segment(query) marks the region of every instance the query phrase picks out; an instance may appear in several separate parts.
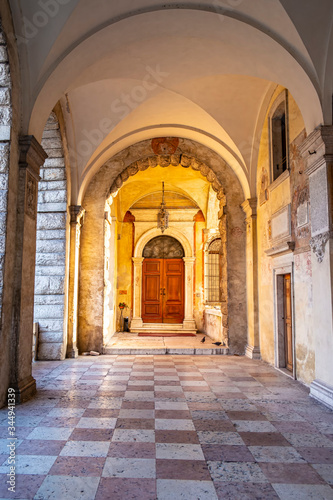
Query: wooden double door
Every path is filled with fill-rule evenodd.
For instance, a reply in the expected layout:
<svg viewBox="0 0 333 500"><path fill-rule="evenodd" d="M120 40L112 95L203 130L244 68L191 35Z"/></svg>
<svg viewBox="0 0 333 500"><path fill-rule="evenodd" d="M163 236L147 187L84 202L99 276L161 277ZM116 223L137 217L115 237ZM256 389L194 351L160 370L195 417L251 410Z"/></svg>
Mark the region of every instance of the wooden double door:
<svg viewBox="0 0 333 500"><path fill-rule="evenodd" d="M291 275L287 273L284 277L284 333L285 359L286 367L289 371L293 371L293 351L292 318L292 313L291 290Z"/></svg>
<svg viewBox="0 0 333 500"><path fill-rule="evenodd" d="M143 262L142 297L142 318L144 323L182 323L184 318L184 264L183 259L152 259L146 258Z"/></svg>

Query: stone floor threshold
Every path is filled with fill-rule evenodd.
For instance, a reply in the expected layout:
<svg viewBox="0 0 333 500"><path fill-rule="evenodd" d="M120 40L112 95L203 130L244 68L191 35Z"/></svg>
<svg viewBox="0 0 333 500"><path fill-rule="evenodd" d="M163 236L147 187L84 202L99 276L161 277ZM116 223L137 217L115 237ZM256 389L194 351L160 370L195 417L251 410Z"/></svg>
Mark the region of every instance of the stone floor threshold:
<svg viewBox="0 0 333 500"><path fill-rule="evenodd" d="M221 347L214 344L212 339L206 335L202 334L198 334L194 337L140 337L137 333L117 332L111 339L109 343L103 348L103 354L114 355L192 355L225 355L229 354L229 350L226 346ZM201 341L205 338L205 342Z"/></svg>

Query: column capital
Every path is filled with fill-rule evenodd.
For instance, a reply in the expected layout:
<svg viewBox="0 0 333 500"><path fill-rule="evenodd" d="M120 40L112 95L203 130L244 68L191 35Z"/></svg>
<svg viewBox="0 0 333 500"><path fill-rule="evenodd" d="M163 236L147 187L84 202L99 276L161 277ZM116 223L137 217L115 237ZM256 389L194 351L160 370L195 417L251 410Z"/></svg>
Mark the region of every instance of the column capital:
<svg viewBox="0 0 333 500"><path fill-rule="evenodd" d="M186 266L188 264L193 264L195 261L196 260L195 257L183 257L183 260Z"/></svg>
<svg viewBox="0 0 333 500"><path fill-rule="evenodd" d="M39 174L40 168L48 157L47 153L45 151L38 141L31 135L28 135L19 137L19 147L20 151L19 162L19 168L29 168L31 174L35 177L38 182L39 178Z"/></svg>
<svg viewBox="0 0 333 500"><path fill-rule="evenodd" d="M85 212L85 211L82 206L78 205L70 205L69 208L70 218L70 222L75 224L81 221L79 220L84 216Z"/></svg>
<svg viewBox="0 0 333 500"><path fill-rule="evenodd" d="M245 200L241 205L242 208L246 216L246 218L255 217L257 216L257 199L255 196L254 198L250 198Z"/></svg>
<svg viewBox="0 0 333 500"><path fill-rule="evenodd" d="M132 257L132 260L135 266L136 265L138 266L143 264L143 262L144 258L142 257Z"/></svg>

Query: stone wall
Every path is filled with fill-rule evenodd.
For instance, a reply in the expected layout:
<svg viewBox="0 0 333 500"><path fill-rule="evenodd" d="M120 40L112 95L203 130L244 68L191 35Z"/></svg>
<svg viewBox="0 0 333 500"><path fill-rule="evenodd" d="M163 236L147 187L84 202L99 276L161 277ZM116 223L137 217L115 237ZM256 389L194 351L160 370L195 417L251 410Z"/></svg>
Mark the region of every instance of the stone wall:
<svg viewBox="0 0 333 500"><path fill-rule="evenodd" d="M37 229L36 267L35 276L35 314L34 321L39 323L39 339L38 360L49 360L64 359L66 352L67 327L65 317L66 249L67 189L65 161L59 124L55 114L51 113L44 130L41 144L49 156L40 172L41 179L39 183Z"/></svg>

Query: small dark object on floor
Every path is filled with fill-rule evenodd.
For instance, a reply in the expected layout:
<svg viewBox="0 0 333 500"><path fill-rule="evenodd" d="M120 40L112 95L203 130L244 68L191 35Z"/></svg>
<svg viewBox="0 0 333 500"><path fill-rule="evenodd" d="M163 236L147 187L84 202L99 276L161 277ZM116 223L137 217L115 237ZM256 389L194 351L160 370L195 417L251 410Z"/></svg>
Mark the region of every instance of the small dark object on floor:
<svg viewBox="0 0 333 500"><path fill-rule="evenodd" d="M212 343L218 346L222 345L221 344L221 342L214 342Z"/></svg>
<svg viewBox="0 0 333 500"><path fill-rule="evenodd" d="M201 343L204 343L206 339L206 337L203 337L202 341L201 339Z"/></svg>

